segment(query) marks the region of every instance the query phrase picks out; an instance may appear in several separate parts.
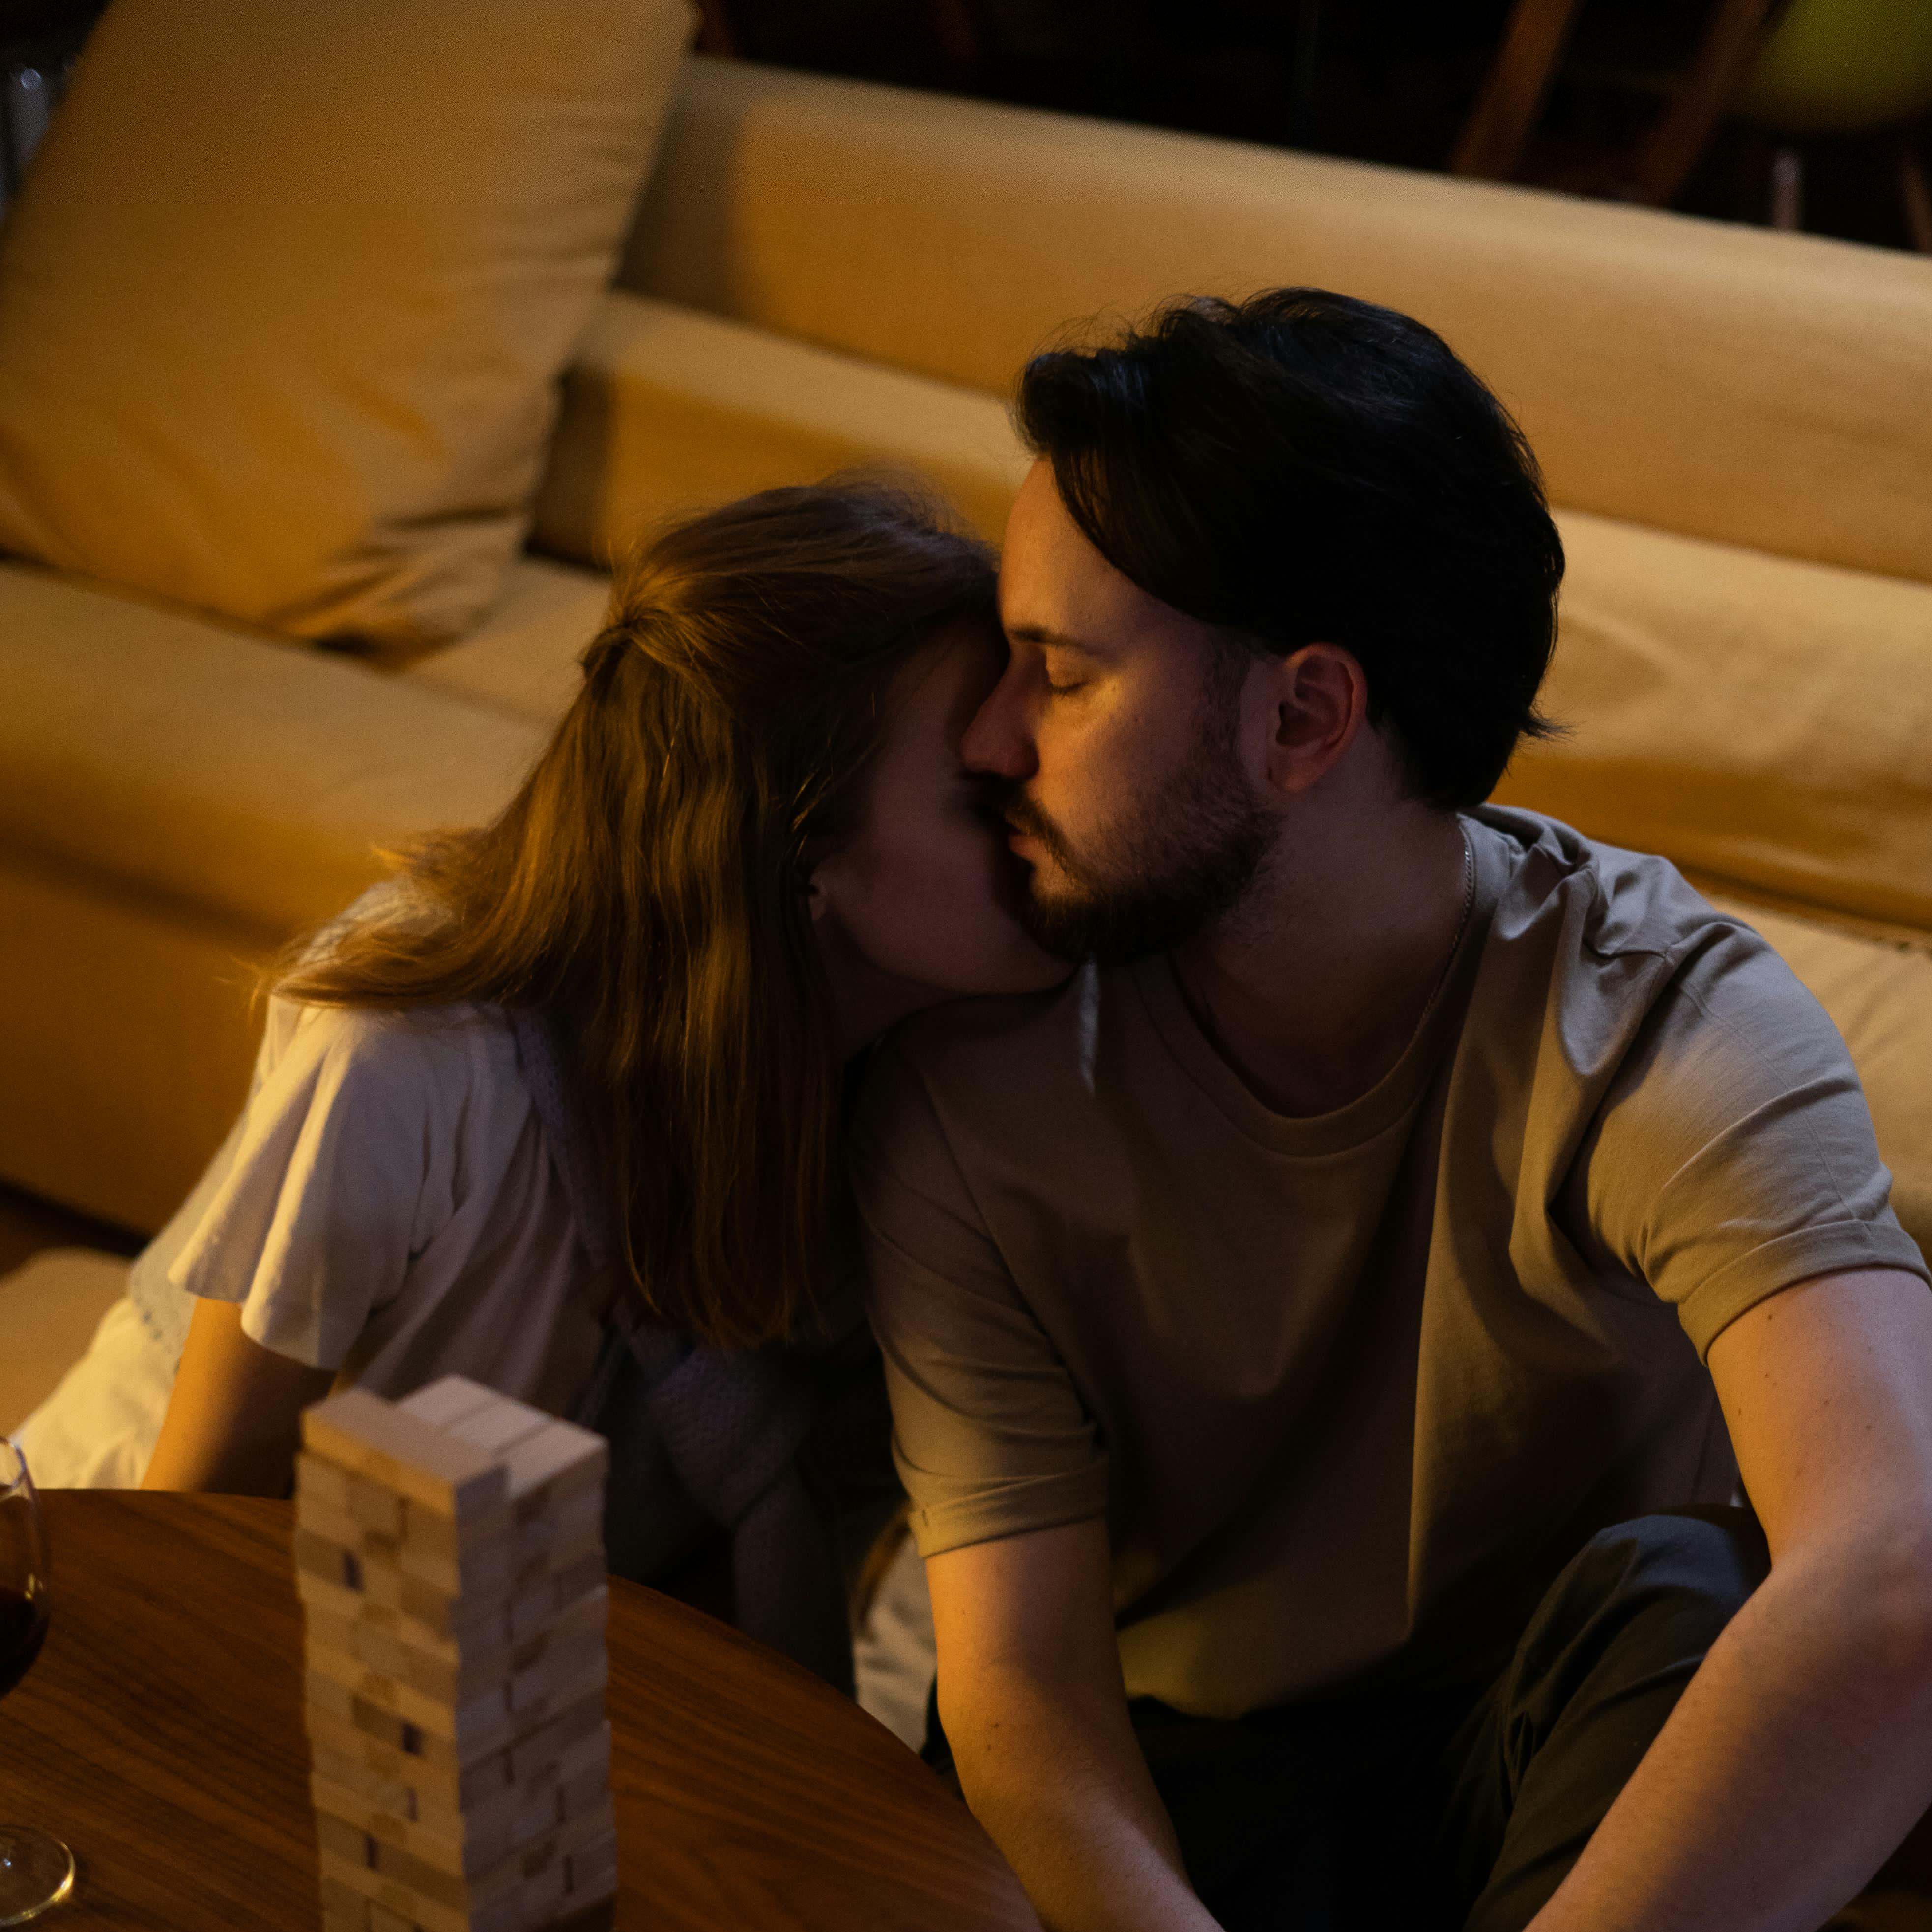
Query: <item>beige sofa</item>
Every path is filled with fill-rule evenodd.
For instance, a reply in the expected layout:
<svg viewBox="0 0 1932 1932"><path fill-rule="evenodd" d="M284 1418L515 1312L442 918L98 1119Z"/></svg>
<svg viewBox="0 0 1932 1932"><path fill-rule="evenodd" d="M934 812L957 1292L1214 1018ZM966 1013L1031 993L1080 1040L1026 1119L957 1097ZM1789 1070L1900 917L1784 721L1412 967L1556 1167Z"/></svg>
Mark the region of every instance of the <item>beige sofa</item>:
<svg viewBox="0 0 1932 1932"><path fill-rule="evenodd" d="M1177 292L1313 282L1395 304L1440 329L1514 408L1543 458L1572 559L1550 700L1576 734L1521 760L1504 793L1613 841L1661 850L1756 919L1834 1015L1862 1066L1906 1222L1932 1249L1932 263L1844 244L698 58L689 63L665 149L622 268L572 370L528 556L494 616L458 644L387 668L257 635L14 562L0 566L0 1179L139 1229L158 1226L187 1190L242 1099L252 1049L249 964L350 898L380 869L372 848L415 826L476 820L500 802L567 696L604 593L596 566L664 509L877 458L927 469L993 534L1022 469L1003 399L1023 358L1072 320Z"/></svg>

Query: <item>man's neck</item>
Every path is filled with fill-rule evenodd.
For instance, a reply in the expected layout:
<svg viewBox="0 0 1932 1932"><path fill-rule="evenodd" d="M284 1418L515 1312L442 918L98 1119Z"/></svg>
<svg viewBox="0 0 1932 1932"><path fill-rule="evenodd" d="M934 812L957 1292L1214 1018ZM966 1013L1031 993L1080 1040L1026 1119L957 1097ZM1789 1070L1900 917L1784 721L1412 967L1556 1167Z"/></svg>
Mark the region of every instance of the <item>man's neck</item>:
<svg viewBox="0 0 1932 1932"><path fill-rule="evenodd" d="M1229 917L1172 955L1177 980L1202 1030L1258 1100L1280 1114L1303 1117L1333 1112L1370 1090L1398 1062L1441 986L1473 887L1473 865L1455 814L1411 802L1384 816L1289 829L1250 894Z"/></svg>

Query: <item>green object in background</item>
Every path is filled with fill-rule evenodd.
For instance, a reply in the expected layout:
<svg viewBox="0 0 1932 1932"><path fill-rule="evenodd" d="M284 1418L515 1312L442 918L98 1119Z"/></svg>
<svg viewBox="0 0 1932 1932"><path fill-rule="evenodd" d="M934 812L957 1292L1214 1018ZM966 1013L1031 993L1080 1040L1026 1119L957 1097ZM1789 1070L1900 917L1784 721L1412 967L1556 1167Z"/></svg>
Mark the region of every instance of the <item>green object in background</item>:
<svg viewBox="0 0 1932 1932"><path fill-rule="evenodd" d="M1932 0L1791 0L1730 110L1742 117L1789 134L1849 133L1897 124L1932 108Z"/></svg>

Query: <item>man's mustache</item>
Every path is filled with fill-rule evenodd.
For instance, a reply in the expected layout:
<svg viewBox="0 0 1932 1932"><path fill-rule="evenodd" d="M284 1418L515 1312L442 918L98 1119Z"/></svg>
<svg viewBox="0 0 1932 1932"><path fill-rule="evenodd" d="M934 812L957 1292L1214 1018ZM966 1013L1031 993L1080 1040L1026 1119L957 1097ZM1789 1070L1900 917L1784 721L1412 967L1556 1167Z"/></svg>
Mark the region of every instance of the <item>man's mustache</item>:
<svg viewBox="0 0 1932 1932"><path fill-rule="evenodd" d="M1017 782L1002 782L989 787L987 802L989 812L1007 826L1034 839L1064 866L1072 867L1072 856L1066 838L1056 824Z"/></svg>

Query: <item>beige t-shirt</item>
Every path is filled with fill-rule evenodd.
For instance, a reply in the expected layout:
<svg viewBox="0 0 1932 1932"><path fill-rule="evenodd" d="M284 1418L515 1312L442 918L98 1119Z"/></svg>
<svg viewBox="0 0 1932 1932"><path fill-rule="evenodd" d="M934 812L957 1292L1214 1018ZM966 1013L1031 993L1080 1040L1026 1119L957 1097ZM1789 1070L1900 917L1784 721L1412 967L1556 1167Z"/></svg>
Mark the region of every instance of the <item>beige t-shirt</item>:
<svg viewBox="0 0 1932 1932"><path fill-rule="evenodd" d="M880 1052L858 1119L856 1172L902 1474L922 1553L1105 1515L1127 1690L1222 1718L1342 1687L1468 1682L1497 1668L1554 1574L1597 1529L1647 1510L1729 1498L1736 1468L1702 1354L1729 1321L1778 1289L1820 1274L1876 1266L1927 1270L1888 1206L1888 1184L1847 1051L1822 1010L1757 934L1699 898L1666 861L1597 844L1539 815L1491 806L1464 818L1477 866L1473 910L1440 998L1395 1067L1366 1095L1328 1114L1284 1118L1262 1106L1201 1032L1164 961L1082 974L1054 994L943 1007L908 1026Z"/></svg>

